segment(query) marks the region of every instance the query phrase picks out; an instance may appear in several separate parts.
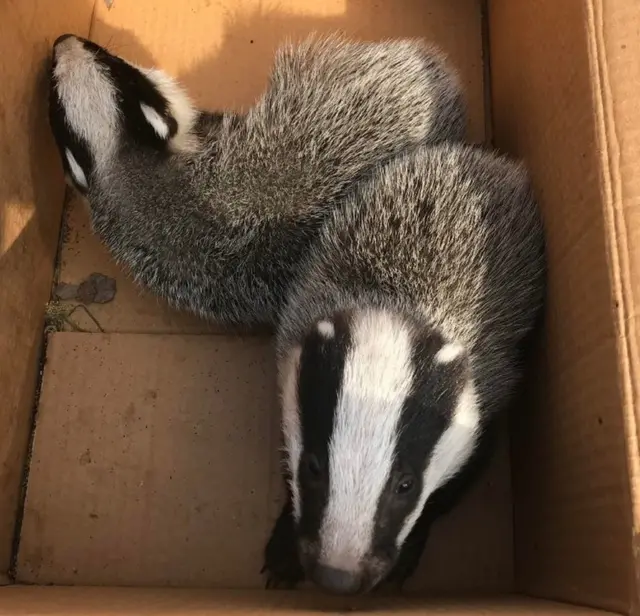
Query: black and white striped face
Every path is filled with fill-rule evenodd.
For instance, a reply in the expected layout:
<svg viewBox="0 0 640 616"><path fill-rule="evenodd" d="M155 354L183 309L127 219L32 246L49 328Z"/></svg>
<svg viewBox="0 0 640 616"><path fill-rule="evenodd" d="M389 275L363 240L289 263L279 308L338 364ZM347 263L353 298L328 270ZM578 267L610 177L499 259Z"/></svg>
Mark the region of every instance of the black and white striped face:
<svg viewBox="0 0 640 616"><path fill-rule="evenodd" d="M479 430L479 409L464 347L445 341L440 335L402 317L383 312L338 314L317 323L280 366L284 437L288 459L300 557L309 578L330 592L353 593L369 591L390 572L401 548L431 494L459 471L474 450Z"/></svg>
<svg viewBox="0 0 640 616"><path fill-rule="evenodd" d="M91 41L67 34L58 38L53 45L49 109L51 126L60 152L68 181L82 193L87 193L95 174L107 174L117 162L118 153L123 145L170 152L191 151L195 146L192 130L198 114L177 84L162 71L136 67L113 55Z"/></svg>

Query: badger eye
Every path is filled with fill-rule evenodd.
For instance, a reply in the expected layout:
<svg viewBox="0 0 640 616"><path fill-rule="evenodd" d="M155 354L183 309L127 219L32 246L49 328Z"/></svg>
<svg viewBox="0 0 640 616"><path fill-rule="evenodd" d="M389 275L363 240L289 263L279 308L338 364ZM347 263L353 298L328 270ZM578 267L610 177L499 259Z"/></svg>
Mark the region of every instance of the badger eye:
<svg viewBox="0 0 640 616"><path fill-rule="evenodd" d="M396 492L399 495L407 495L413 490L414 486L414 481L412 477L404 476L397 485Z"/></svg>
<svg viewBox="0 0 640 616"><path fill-rule="evenodd" d="M305 461L306 468L311 478L318 479L321 475L322 469L319 461L317 457L313 454L307 454Z"/></svg>

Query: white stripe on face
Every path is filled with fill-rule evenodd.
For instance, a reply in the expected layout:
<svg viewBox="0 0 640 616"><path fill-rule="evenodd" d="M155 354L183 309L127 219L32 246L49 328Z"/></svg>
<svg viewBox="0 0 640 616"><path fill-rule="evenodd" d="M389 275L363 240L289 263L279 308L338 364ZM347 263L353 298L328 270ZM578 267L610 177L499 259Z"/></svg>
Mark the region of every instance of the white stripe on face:
<svg viewBox="0 0 640 616"><path fill-rule="evenodd" d="M300 520L301 510L301 501L297 478L300 459L302 451L302 434L299 413L298 395L297 391L299 367L302 348L296 347L289 352L279 367L279 372L282 412L282 428L287 451L287 461L290 477L290 486L295 520Z"/></svg>
<svg viewBox="0 0 640 616"><path fill-rule="evenodd" d="M116 142L119 113L116 101L115 88L106 69L97 61L93 53L85 48L80 40L70 37L57 45L55 51L56 64L54 71L56 90L65 113L70 128L79 137L87 143L93 155L97 167L101 166L109 159Z"/></svg>
<svg viewBox="0 0 640 616"><path fill-rule="evenodd" d="M473 382L469 381L460 394L451 422L440 438L433 451L423 475L423 485L420 498L415 509L406 519L397 539L397 548L402 545L420 516L428 499L434 492L460 471L472 454L478 440L480 419L479 405Z"/></svg>
<svg viewBox="0 0 640 616"><path fill-rule="evenodd" d="M403 410L403 404L410 392L413 378L412 360L412 342L410 332L389 314L382 312L370 312L358 316L353 323L350 350L346 357L341 389L335 411L333 432L329 448L329 496L320 533L321 561L324 565L348 571L356 570L371 547L379 499L387 483L393 463L396 443L396 429Z"/></svg>

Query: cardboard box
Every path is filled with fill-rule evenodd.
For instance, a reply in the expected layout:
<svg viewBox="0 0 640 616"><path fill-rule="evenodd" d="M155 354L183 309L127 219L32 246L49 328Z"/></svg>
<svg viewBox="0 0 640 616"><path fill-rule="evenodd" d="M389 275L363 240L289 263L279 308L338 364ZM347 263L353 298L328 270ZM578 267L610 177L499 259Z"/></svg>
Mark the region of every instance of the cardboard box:
<svg viewBox="0 0 640 616"><path fill-rule="evenodd" d="M640 7L635 0L236 0L6 0L0 4L0 576L0 614L101 615L274 614L361 609L386 614L554 614L640 613L637 527L640 520L638 430L640 382ZM293 592L265 591L259 573L263 546L279 508L281 489L277 455L279 419L270 336L260 332L225 332L173 311L133 286L89 230L85 213L73 199L66 201L60 163L47 125L44 68L53 40L64 31L86 36L137 63L160 66L179 77L199 104L211 108L248 107L263 88L276 45L285 38L337 29L362 39L420 35L441 45L461 71L470 109L470 139L489 142L527 160L543 207L550 254L550 296L545 333L525 403L514 411L511 429L489 472L461 507L437 525L419 571L402 597L379 595L353 600L331 598L306 589ZM75 312L62 331L43 337L43 323L53 281L78 282L94 271L117 278L115 301Z"/></svg>

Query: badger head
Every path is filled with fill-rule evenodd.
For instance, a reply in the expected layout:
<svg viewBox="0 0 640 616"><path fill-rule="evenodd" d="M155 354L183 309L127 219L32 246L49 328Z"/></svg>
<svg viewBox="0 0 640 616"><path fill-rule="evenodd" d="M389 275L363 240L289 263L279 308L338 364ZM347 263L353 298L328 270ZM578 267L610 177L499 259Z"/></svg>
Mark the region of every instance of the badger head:
<svg viewBox="0 0 640 616"><path fill-rule="evenodd" d="M49 106L50 124L61 155L68 182L86 195L95 176L107 175L117 160L122 147L147 148L171 153L190 151L197 147L193 130L198 114L176 82L160 70L139 68L111 54L95 43L70 34L59 36L53 46Z"/></svg>
<svg viewBox="0 0 640 616"><path fill-rule="evenodd" d="M479 406L466 350L418 320L385 311L358 311L338 314L316 322L299 343L281 354L280 376L283 405L283 430L300 559L308 578L329 592L348 594L367 592L384 579L391 571L403 545L430 496L458 472L473 453L479 434Z"/></svg>

